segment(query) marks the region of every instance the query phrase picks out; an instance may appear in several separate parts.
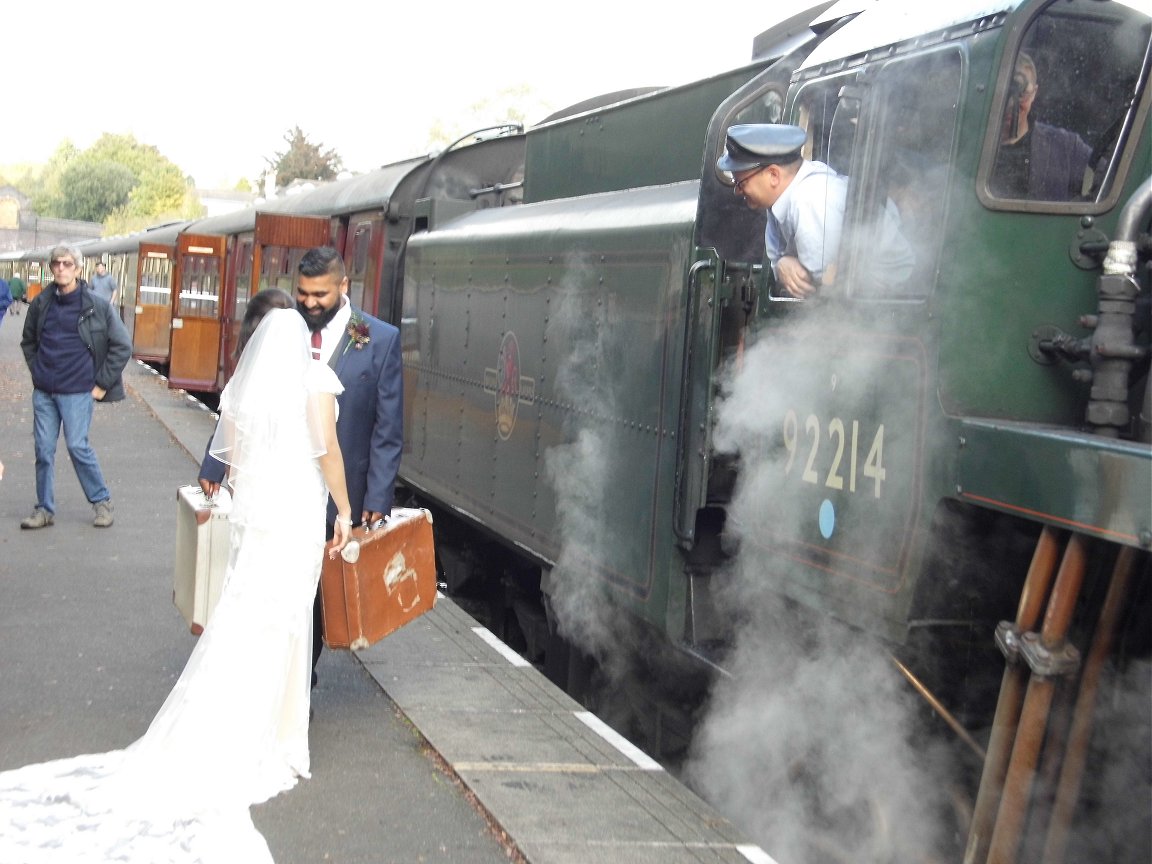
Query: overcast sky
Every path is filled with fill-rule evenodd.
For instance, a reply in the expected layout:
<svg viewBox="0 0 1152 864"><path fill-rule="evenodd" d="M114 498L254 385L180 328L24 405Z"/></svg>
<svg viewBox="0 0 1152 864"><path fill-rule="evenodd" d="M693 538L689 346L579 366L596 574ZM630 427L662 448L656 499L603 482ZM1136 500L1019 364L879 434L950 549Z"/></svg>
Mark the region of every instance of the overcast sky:
<svg viewBox="0 0 1152 864"><path fill-rule="evenodd" d="M308 5L341 14L325 19L298 10L296 3L265 0L199 0L195 1L7 2L3 59L6 73L4 122L0 129L0 165L46 160L65 136L84 149L103 132L128 133L155 147L204 187L231 186L241 177L255 178L267 157L285 149L284 133L298 124L313 142L338 151L348 169L361 171L424 152L429 129L506 88L529 84L540 108L527 122L538 122L545 113L606 92L633 87L681 84L748 63L754 35L809 3L804 0L727 0L701 9L633 0L583 0L565 5L525 0L426 3L334 2Z"/></svg>

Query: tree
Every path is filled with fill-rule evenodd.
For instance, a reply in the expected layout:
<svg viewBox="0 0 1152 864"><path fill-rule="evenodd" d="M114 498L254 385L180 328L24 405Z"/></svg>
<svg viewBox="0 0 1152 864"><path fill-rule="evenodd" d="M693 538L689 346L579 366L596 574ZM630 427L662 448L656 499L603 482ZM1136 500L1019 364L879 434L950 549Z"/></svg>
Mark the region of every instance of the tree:
<svg viewBox="0 0 1152 864"><path fill-rule="evenodd" d="M343 167L341 158L334 149L322 150L323 144L314 144L308 141L306 134L297 126L285 133L284 138L289 148L283 153L276 153L273 158L265 160L271 170L275 172L276 183L278 187L284 187L294 179L313 180L334 180Z"/></svg>
<svg viewBox="0 0 1152 864"><path fill-rule="evenodd" d="M41 215L64 218L65 200L60 184L61 176L70 163L77 158L80 152L68 138L60 143L43 170L26 191L30 199L32 208Z"/></svg>
<svg viewBox="0 0 1152 864"><path fill-rule="evenodd" d="M138 182L136 177L130 169L118 163L85 155L71 161L59 175L59 186L64 195L61 210L66 218L102 223L114 210L125 205Z"/></svg>
<svg viewBox="0 0 1152 864"><path fill-rule="evenodd" d="M140 143L133 136L104 133L88 150L80 151L67 139L60 145L29 193L33 206L41 215L102 222L106 233L121 233L146 227L157 222L191 218L202 215L203 209L193 192L192 180L153 146Z"/></svg>

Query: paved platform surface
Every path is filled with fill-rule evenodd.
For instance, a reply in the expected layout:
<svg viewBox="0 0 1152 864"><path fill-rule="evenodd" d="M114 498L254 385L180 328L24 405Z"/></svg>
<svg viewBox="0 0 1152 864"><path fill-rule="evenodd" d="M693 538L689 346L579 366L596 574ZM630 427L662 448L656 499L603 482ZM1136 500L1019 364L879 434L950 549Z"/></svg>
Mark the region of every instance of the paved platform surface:
<svg viewBox="0 0 1152 864"><path fill-rule="evenodd" d="M279 864L526 861L532 864L771 862L769 855L743 839L727 820L544 678L446 598L434 610L371 648L358 653L326 651L321 660L310 735L313 778L252 812ZM199 456L215 422L213 416L142 364L131 363L125 376L130 398L119 404L98 406L91 436L114 498L116 525L96 530L62 444L57 455L57 524L39 531L21 531L19 521L35 504L31 387L18 345L23 316L0 322L0 459L5 465L0 505L0 770L36 761L122 747L141 735L178 675L195 641L171 601L176 487L194 481Z"/></svg>

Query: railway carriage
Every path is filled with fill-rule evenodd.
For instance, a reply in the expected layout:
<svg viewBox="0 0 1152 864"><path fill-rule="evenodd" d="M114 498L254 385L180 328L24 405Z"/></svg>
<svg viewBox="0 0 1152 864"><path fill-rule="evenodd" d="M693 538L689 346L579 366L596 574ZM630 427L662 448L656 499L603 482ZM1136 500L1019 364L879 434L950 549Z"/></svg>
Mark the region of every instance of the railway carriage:
<svg viewBox="0 0 1152 864"><path fill-rule="evenodd" d="M154 307L167 300L171 293L176 239L186 222L158 226L128 235L100 239L84 246L86 278L91 278L97 261L103 261L119 287L118 311L133 340L133 356L139 359L156 359L160 351L156 329L157 323ZM140 312L140 326L137 334L137 312Z"/></svg>
<svg viewBox="0 0 1152 864"><path fill-rule="evenodd" d="M174 283L180 287L171 297L169 351L160 362L167 362L169 386L204 393L220 392L233 371L235 345L248 300L255 293L273 286L294 293L296 266L307 248L331 244L343 254L350 283L350 302L387 320L399 320L399 277L407 235L425 212L470 210L515 193L522 164L522 147L514 136L482 141L432 157L420 157L388 165L363 175L323 185L246 210L200 220L186 226L178 236Z"/></svg>

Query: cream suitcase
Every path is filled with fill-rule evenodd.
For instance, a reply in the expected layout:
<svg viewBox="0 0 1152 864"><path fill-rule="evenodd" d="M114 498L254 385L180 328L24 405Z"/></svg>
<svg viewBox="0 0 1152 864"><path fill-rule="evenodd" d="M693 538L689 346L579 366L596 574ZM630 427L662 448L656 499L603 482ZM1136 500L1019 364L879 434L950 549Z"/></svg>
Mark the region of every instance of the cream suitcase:
<svg viewBox="0 0 1152 864"><path fill-rule="evenodd" d="M198 485L181 486L177 493L177 518L173 601L189 625L192 633L198 635L202 632L217 602L229 559L230 531L228 519L231 509L231 498L226 488L221 488L213 501L209 501Z"/></svg>

